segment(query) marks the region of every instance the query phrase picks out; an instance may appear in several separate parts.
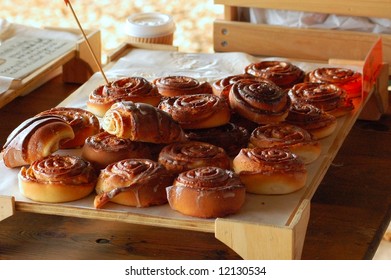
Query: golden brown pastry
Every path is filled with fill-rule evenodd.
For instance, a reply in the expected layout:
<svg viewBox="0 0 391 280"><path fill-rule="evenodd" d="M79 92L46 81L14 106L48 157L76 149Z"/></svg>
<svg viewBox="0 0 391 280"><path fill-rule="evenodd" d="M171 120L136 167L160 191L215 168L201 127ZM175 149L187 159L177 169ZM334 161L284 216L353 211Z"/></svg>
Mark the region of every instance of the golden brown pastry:
<svg viewBox="0 0 391 280"><path fill-rule="evenodd" d="M127 138L136 141L154 143L169 143L178 142L186 140L184 132L178 123L174 121L169 114L151 105L143 103L134 103L130 101L124 101L113 104L103 117L102 124L103 129L109 133L115 135L120 138Z"/></svg>
<svg viewBox="0 0 391 280"><path fill-rule="evenodd" d="M4 163L7 167L12 168L30 164L35 161L50 155L59 149L60 143L65 140L74 138L74 133L72 127L63 119L57 116L49 115L43 116L36 116L28 119L22 123L12 131L3 147L3 157Z"/></svg>
<svg viewBox="0 0 391 280"><path fill-rule="evenodd" d="M337 125L337 121L336 117L310 104L294 102L291 107L288 115L285 121L289 123L303 128L312 134L315 139L321 139L326 137L332 134L335 130Z"/></svg>
<svg viewBox="0 0 391 280"><path fill-rule="evenodd" d="M85 197L92 193L95 187L97 177L95 171L90 163L77 156L68 156L52 155L33 162L28 168L22 167L18 175L19 187L21 193L26 197L35 201L55 203L65 202L77 200Z"/></svg>
<svg viewBox="0 0 391 280"><path fill-rule="evenodd" d="M213 166L225 169L230 169L230 159L224 150L217 146L205 142L187 141L188 142L173 143L166 146L162 149L159 155L158 162L164 166L169 171L176 174L192 169L205 166Z"/></svg>
<svg viewBox="0 0 391 280"><path fill-rule="evenodd" d="M80 108L64 107L57 107L41 112L36 116L49 115L55 115L60 117L64 119L72 128L74 132L75 136L73 139L66 140L60 143L60 149L77 148L83 146L86 138L99 132L100 130L100 126L98 118L92 113L86 110Z"/></svg>
<svg viewBox="0 0 391 280"><path fill-rule="evenodd" d="M305 186L307 178L307 171L303 162L294 154L287 149L273 148L268 148L264 149L258 148L247 148L241 150L239 154L233 159L233 169L239 176L244 185L246 186L247 192L257 194L286 194L297 191Z"/></svg>
<svg viewBox="0 0 391 280"><path fill-rule="evenodd" d="M165 98L161 102L158 107L160 109L171 115L174 120L178 122L183 129L198 129L214 127L226 124L230 121L231 112L227 102L223 99L211 94L198 94L194 95L189 95Z"/></svg>
<svg viewBox="0 0 391 280"><path fill-rule="evenodd" d="M245 67L245 72L252 75L264 78L270 80L280 87L285 89L293 86L293 85L304 81L305 74L303 70L289 62L283 61L260 61L262 62L253 63Z"/></svg>
<svg viewBox="0 0 391 280"><path fill-rule="evenodd" d="M297 84L290 89L288 93L293 102L307 103L315 106L330 114L334 115L335 117L339 117L347 114L353 110L354 106L351 99L347 97L346 91L336 85L323 83L313 83L306 82Z"/></svg>
<svg viewBox="0 0 391 280"><path fill-rule="evenodd" d="M185 215L203 218L214 218L227 216L238 212L244 204L246 191L244 186L237 175L232 171L215 167L201 167L180 173L174 181L173 185L167 188L168 201L171 208Z"/></svg>
<svg viewBox="0 0 391 280"><path fill-rule="evenodd" d="M250 136L248 130L243 127L231 123L225 125L212 128L203 129L185 130L186 138L192 141L197 141L209 143L215 145L224 149L229 156L236 156L240 149L246 147L248 143Z"/></svg>
<svg viewBox="0 0 391 280"><path fill-rule="evenodd" d="M306 80L310 82L317 83L326 83L333 84L345 90L350 98L358 97L361 96L362 88L362 74L358 72L346 68L332 67L324 67L313 70L307 74Z"/></svg>
<svg viewBox="0 0 391 280"><path fill-rule="evenodd" d="M155 205L159 205L167 203L166 189L173 181L173 176L160 164L154 161L147 159L126 159L109 165L100 172L96 186L96 196L94 202L95 208L102 208L108 201L123 205L137 207L147 207Z"/></svg>
<svg viewBox="0 0 391 280"><path fill-rule="evenodd" d="M125 159L130 158L144 158L151 159L151 152L149 147L146 143L140 142L136 142L129 139L120 138L107 132L102 132L95 135L91 136L86 139L85 144L82 148L82 158L83 158L92 163L92 164L97 170L104 169L108 165L115 162Z"/></svg>
<svg viewBox="0 0 391 280"><path fill-rule="evenodd" d="M197 94L212 94L212 89L211 85L207 82L201 82L194 78L186 76L168 76L155 79L153 82L156 86L160 94L164 96L169 97L184 95Z"/></svg>
<svg viewBox="0 0 391 280"><path fill-rule="evenodd" d="M306 164L308 164L316 160L319 156L321 152L321 147L319 141L315 140L310 133L301 127L286 123L280 123L276 124L271 124L259 127L251 132L249 147L252 148L256 147L261 148L273 148L271 147L288 149L295 154Z"/></svg>
<svg viewBox="0 0 391 280"><path fill-rule="evenodd" d="M97 116L102 117L109 108L117 101L131 101L137 103L146 103L156 107L160 103L161 97L155 85L151 83L144 78L140 77L126 77L114 81L107 85L101 85L92 92L90 94L87 103L87 108Z"/></svg>
<svg viewBox="0 0 391 280"><path fill-rule="evenodd" d="M229 95L229 102L232 109L243 117L253 122L260 124L276 123L285 120L288 113L291 101L286 92L272 83L264 81L257 81L243 80L232 85Z"/></svg>

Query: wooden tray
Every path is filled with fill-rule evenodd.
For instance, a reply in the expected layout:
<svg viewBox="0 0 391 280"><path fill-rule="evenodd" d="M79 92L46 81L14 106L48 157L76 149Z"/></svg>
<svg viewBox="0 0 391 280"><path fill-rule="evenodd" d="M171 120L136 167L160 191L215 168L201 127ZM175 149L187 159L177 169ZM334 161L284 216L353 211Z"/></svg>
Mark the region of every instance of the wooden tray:
<svg viewBox="0 0 391 280"><path fill-rule="evenodd" d="M364 93L362 97L355 100L355 110L348 115L338 119L338 125L334 134L325 139L321 140L322 152L318 160L308 166L309 177L305 188L292 194L277 196L254 195L248 194L243 208L239 213L225 218L211 219L201 219L185 216L170 209L168 205L157 206L148 208L135 208L112 204L104 209L93 209L93 203L94 195L75 202L57 204L37 203L24 198L18 191L16 176L18 170L12 170L5 168L1 160L0 165L0 171L5 179L3 190L0 184L0 219L4 219L18 211L86 218L125 222L137 224L215 233L215 237L230 247L245 259L300 259L310 214L310 201L312 197L343 142L372 92L374 87L372 83L369 91ZM94 75L90 80L60 104L60 106L72 105L73 100L83 98L83 93L95 88L102 81L101 77L94 79ZM132 52L132 46L126 45L121 51ZM371 73L371 81L376 80L375 74ZM81 151L73 150L76 154Z"/></svg>
<svg viewBox="0 0 391 280"><path fill-rule="evenodd" d="M47 64L28 75L20 81L20 87L10 89L4 93L0 94L0 108L6 105L18 96L25 95L46 82L60 73L63 72L64 82L77 83L81 84L87 81L93 73L99 70L92 57L88 49L88 47L84 39L80 39L75 42L75 47L64 53ZM100 31L92 30L88 30L86 33L89 40L97 57L101 57ZM76 29L50 28L45 29L63 31L76 34L81 35L80 31Z"/></svg>

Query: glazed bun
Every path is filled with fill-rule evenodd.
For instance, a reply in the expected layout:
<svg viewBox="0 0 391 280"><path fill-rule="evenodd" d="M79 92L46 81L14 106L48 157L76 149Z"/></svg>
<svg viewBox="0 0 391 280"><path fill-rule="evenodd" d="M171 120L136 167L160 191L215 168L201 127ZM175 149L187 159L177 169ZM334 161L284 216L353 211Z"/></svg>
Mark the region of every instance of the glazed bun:
<svg viewBox="0 0 391 280"><path fill-rule="evenodd" d="M173 176L160 164L154 161L147 159L126 159L109 165L100 172L96 186L96 196L94 202L95 208L101 208L110 201L122 205L136 207L147 207L155 205L159 205L167 203L166 189L173 181Z"/></svg>
<svg viewBox="0 0 391 280"><path fill-rule="evenodd" d="M215 167L201 167L184 172L179 174L172 186L167 188L168 201L171 208L185 215L203 218L213 218L222 217L236 213L241 209L245 201L245 195L246 191L238 176L232 171Z"/></svg>
<svg viewBox="0 0 391 280"><path fill-rule="evenodd" d="M102 132L95 135L91 136L86 139L85 144L82 148L82 157L88 161L98 170L103 169L110 164L124 159L131 158L144 158L151 159L151 152L149 147L146 143L142 142L136 142L129 139L119 138L106 132Z"/></svg>
<svg viewBox="0 0 391 280"><path fill-rule="evenodd" d="M73 139L65 140L60 143L60 149L64 149L79 148L83 146L86 138L99 132L100 130L100 124L98 118L92 113L86 110L80 108L64 107L57 107L41 112L36 116L49 115L55 115L60 117L64 119L72 128L74 132L75 136Z"/></svg>
<svg viewBox="0 0 391 280"><path fill-rule="evenodd" d="M52 155L43 159L35 161L28 167L22 167L18 175L19 187L21 193L26 197L32 200L40 202L59 203L77 200L85 197L92 193L95 187L96 181L96 174L90 163L76 156L68 156Z"/></svg>
<svg viewBox="0 0 391 280"><path fill-rule="evenodd" d="M243 150L233 159L233 168L240 178L249 193L273 195L280 194L286 194L294 192L304 187L307 179L307 171L305 165L298 157L287 149L273 148L262 149L258 148L248 149L241 149Z"/></svg>
<svg viewBox="0 0 391 280"><path fill-rule="evenodd" d="M170 114L175 121L178 122L183 129L200 129L214 127L223 125L229 122L231 114L228 103L223 99L211 94L198 94L194 95L189 95L166 98L162 100L158 107L160 109Z"/></svg>
<svg viewBox="0 0 391 280"><path fill-rule="evenodd" d="M280 123L276 124L271 124L259 127L254 130L253 131L250 137L249 147L252 148L256 147L261 148L284 148L288 149L295 154L306 164L308 164L316 160L319 156L321 152L321 147L319 141L315 140L310 133L301 127L285 123Z"/></svg>
<svg viewBox="0 0 391 280"><path fill-rule="evenodd" d="M43 116L36 116L28 119L15 128L9 136L3 148L3 157L4 163L7 167L12 168L30 164L35 161L50 155L59 149L60 143L69 139L73 139L75 135L71 126L63 119L57 116L49 115Z"/></svg>
<svg viewBox="0 0 391 280"><path fill-rule="evenodd" d="M164 77L158 78L153 81L157 88L159 93L163 96L169 97L185 95L198 94L212 94L212 89L211 85L207 82L201 82L194 78L186 76L168 76Z"/></svg>
<svg viewBox="0 0 391 280"><path fill-rule="evenodd" d="M100 117L102 117L109 108L115 103L119 101L131 101L135 103L145 103L153 106L157 106L161 100L161 96L158 92L156 86L145 79L141 77L124 77L116 80L107 85L102 85L98 87L92 92L90 94L87 103L87 107L91 112Z"/></svg>
<svg viewBox="0 0 391 280"><path fill-rule="evenodd" d="M173 143L166 146L160 151L158 162L164 166L169 171L176 174L196 168L207 166L213 166L228 169L230 168L230 159L223 149L214 145L205 142L187 141L188 142Z"/></svg>

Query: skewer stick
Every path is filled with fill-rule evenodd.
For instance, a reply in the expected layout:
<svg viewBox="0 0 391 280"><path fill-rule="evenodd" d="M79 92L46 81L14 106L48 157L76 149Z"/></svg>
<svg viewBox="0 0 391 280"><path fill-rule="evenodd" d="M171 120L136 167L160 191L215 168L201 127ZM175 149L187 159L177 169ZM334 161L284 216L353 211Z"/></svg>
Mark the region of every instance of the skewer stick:
<svg viewBox="0 0 391 280"><path fill-rule="evenodd" d="M64 0L65 4L70 7L72 13L80 29L87 44L88 48L92 55L94 59L94 60L98 67L107 85L109 85L109 82L104 72L102 67L97 58L95 54L83 29L73 8L69 0Z"/></svg>

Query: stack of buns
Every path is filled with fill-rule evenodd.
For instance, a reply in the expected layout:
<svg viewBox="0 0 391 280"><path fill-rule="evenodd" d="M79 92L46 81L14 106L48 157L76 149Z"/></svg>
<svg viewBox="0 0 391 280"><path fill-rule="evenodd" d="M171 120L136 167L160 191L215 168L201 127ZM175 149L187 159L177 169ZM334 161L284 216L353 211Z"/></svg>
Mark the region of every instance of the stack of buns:
<svg viewBox="0 0 391 280"><path fill-rule="evenodd" d="M201 218L213 218L236 214L241 210L246 201L246 193L269 195L280 195L298 191L306 186L308 173L307 167L319 158L321 151L320 139L327 137L334 132L338 118L350 113L354 109L351 100L357 85L351 78L346 83L319 79L320 72L337 72L340 77L343 73L359 79L359 75L344 69L322 69L305 74L303 70L290 63L282 61L268 61L250 64L244 69L243 73L224 77L210 84L187 76L166 76L149 81L140 77L125 77L97 87L90 95L86 104L87 109L67 107L52 108L25 121L12 132L3 148L3 161L8 168L20 168L18 179L21 193L32 200L51 203L77 200L94 193L94 208L108 207L110 202L133 207L150 207L167 203L174 210L183 214ZM66 153L72 149L80 149L80 157Z"/></svg>

